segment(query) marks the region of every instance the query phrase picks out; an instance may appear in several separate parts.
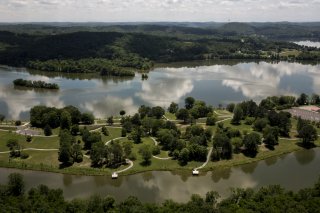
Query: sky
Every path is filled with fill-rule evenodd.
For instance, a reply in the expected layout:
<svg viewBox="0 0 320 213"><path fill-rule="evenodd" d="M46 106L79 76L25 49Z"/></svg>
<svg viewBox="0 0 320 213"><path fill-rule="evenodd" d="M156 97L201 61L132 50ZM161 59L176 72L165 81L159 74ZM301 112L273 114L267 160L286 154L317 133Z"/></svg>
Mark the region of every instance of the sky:
<svg viewBox="0 0 320 213"><path fill-rule="evenodd" d="M320 21L320 0L0 0L0 22L131 22L142 21L146 22L163 21L182 21L205 22L209 21L222 22L234 21L241 22L259 22L296 21L301 22Z"/></svg>

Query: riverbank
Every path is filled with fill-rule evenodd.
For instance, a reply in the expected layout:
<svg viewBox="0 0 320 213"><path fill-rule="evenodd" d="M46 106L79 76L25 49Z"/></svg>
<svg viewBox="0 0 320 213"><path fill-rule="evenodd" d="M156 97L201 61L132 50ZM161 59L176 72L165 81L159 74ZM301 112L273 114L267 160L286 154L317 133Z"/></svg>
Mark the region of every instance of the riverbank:
<svg viewBox="0 0 320 213"><path fill-rule="evenodd" d="M297 141L287 140L281 139L278 146L275 147L275 150L269 150L263 146L259 146L259 152L255 158L250 158L243 155L242 153L233 155L233 159L229 160L223 160L216 162L209 161L209 162L205 167L200 170L200 175L206 174L206 172L238 166L252 163L265 160L269 158L280 156L305 149L296 144ZM110 177L112 173L127 167L127 164L115 169L103 168L100 169L80 166L65 168L62 169L54 165L40 164L28 164L23 162L5 161L0 159L0 167L7 168L12 168L16 169L49 172L72 175L97 176L106 176ZM190 162L185 166L180 166L177 161L169 159L170 160L161 160L153 157L149 166L145 166L141 165L142 158L139 155L132 168L122 173L121 176L125 176L152 171L164 171L179 172L191 175L191 170L203 164L200 162ZM320 146L320 140L317 140L315 144L318 149ZM90 163L89 159L84 158L85 164ZM9 159L9 154L2 154L1 157L5 156ZM29 152L36 152L34 151L26 151ZM41 154L48 155L45 153L41 153Z"/></svg>

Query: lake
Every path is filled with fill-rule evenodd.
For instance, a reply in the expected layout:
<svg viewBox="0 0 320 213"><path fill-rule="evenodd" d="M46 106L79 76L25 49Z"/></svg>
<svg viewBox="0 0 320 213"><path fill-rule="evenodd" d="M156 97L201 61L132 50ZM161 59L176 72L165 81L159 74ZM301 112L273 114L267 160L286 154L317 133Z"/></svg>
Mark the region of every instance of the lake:
<svg viewBox="0 0 320 213"><path fill-rule="evenodd" d="M305 40L307 41L302 41L292 42L297 44L298 44L298 45L310 47L315 47L320 48L320 42L311 41L309 40Z"/></svg>
<svg viewBox="0 0 320 213"><path fill-rule="evenodd" d="M199 194L204 196L206 192L212 190L217 191L223 199L230 194L230 187L250 188L257 189L264 186L279 184L283 187L290 190L296 191L303 188L313 186L320 174L320 148L304 150L282 156L270 158L262 161L226 169L216 170L205 173L201 173L199 177L190 176L191 170L188 173L156 171L121 177L116 180L112 180L110 176L76 176L51 173L0 168L0 184L5 183L9 174L13 172L18 172L24 175L27 187L29 189L40 184L45 184L52 188L60 188L64 190L64 194L67 199L80 198L84 198L94 194L99 194L104 196L109 195L113 196L117 201L121 201L131 195L136 196L143 202L162 202L167 199L172 199L178 202L187 202L192 194Z"/></svg>
<svg viewBox="0 0 320 213"><path fill-rule="evenodd" d="M186 97L191 96L215 106L219 104L225 105L231 102L239 102L249 98L258 101L268 96L275 95L292 95L297 96L303 92L309 94L320 93L320 65L280 62L276 63L266 62L222 61L217 62L206 61L203 62L178 63L159 65L150 72L148 80L141 80L141 75L137 74L135 78L103 78L92 75L82 75L79 79L78 75L29 71L22 68L0 67L0 113L5 114L8 119L29 119L29 111L33 106L41 104L49 106L62 107L68 105L75 105L83 111L93 112L96 117L103 118L112 115L117 115L122 108L129 114L135 113L141 104L166 107L173 101L182 105ZM25 89L14 89L12 81L18 78L33 80L40 80L52 83L57 83L60 87L60 91Z"/></svg>

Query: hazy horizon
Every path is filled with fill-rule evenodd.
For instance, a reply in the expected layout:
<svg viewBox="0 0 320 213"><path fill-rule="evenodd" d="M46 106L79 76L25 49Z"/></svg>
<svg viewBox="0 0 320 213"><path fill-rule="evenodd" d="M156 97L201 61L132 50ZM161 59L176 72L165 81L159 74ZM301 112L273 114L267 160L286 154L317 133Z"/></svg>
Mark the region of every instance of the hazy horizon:
<svg viewBox="0 0 320 213"><path fill-rule="evenodd" d="M152 0L125 0L121 1L107 0L93 0L89 1L81 0L67 0L63 1L55 0L0 0L0 23L11 23L50 22L81 22L79 23L98 22L108 23L117 22L230 22L320 22L320 0L310 0L306 1L300 0L215 0L164 0L160 1Z"/></svg>

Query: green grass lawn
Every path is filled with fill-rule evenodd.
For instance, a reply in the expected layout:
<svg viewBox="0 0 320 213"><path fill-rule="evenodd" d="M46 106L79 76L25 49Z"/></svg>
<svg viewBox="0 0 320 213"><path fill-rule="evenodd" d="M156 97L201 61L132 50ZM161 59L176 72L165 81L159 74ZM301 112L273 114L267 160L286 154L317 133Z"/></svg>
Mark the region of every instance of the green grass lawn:
<svg viewBox="0 0 320 213"><path fill-rule="evenodd" d="M215 109L214 111L218 113L218 114L225 115L230 115L230 116L234 113L230 113L229 111L221 109ZM216 114L215 112L214 114Z"/></svg>
<svg viewBox="0 0 320 213"><path fill-rule="evenodd" d="M167 119L172 120L176 120L177 119L175 115L176 114L168 113L170 112L165 112L165 115Z"/></svg>
<svg viewBox="0 0 320 213"><path fill-rule="evenodd" d="M102 136L102 141L106 142L115 138L121 137L121 129L119 128L113 128L107 127L107 128L109 132L109 136L104 136L106 135L101 134ZM101 130L99 131L101 132Z"/></svg>
<svg viewBox="0 0 320 213"><path fill-rule="evenodd" d="M49 149L54 149L59 148L59 138L57 137L33 137L31 142L26 142L26 137L13 132L4 132L0 131L0 150L3 151L8 151L8 149L6 145L8 140L11 139L18 139L18 140L20 144L23 148L30 148Z"/></svg>

